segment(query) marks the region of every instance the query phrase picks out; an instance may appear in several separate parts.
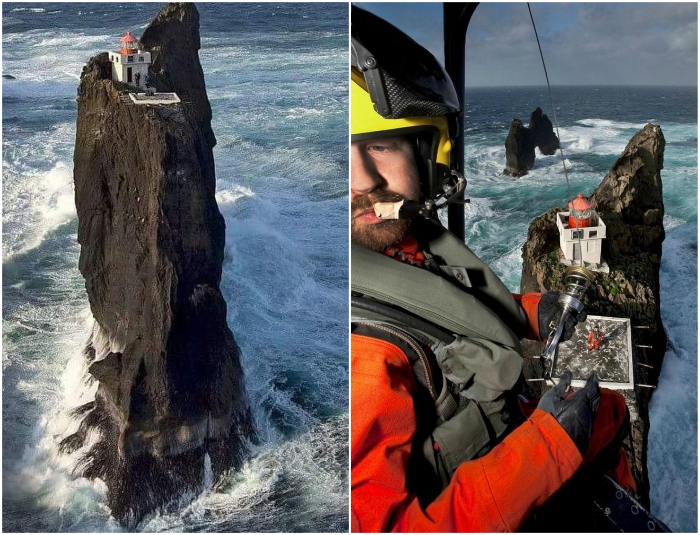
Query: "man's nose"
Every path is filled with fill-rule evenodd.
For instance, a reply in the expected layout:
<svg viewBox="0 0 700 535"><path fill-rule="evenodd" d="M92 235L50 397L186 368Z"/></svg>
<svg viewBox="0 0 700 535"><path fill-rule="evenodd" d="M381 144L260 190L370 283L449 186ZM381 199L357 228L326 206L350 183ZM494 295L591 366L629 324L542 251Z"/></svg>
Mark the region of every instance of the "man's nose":
<svg viewBox="0 0 700 535"><path fill-rule="evenodd" d="M369 157L360 147L352 146L351 149L351 192L364 194L372 192L375 189L383 182L375 166Z"/></svg>

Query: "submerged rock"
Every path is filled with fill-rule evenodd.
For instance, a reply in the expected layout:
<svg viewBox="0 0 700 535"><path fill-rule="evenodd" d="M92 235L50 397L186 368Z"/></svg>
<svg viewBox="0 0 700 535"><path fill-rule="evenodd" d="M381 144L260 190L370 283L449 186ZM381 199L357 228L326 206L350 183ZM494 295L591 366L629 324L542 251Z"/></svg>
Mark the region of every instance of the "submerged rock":
<svg viewBox="0 0 700 535"><path fill-rule="evenodd" d="M245 453L245 439L253 432L238 348L226 321L226 305L219 288L222 270L225 225L215 200L215 171L212 149L216 142L211 126L211 113L199 58L199 16L193 4L169 4L143 33L142 46L152 54L152 78L157 90L177 92L182 103L156 106L132 104L122 92L127 88L111 80L111 69L106 52L93 57L82 71L79 91L74 176L81 251L79 264L96 324L85 351L91 376L99 383L95 401L81 409L84 418L78 432L62 442L63 449L87 448L77 471L85 477L104 479L108 489L108 502L114 516L130 526L155 508L203 487L207 453L215 477L236 464Z"/></svg>
<svg viewBox="0 0 700 535"><path fill-rule="evenodd" d="M630 318L632 327L632 339L633 346L645 345L652 348L634 348L635 384L656 385L667 342L660 314L659 272L664 234L663 221L664 211L661 176L665 143L663 133L658 125L648 124L635 135L589 199L607 226L607 238L603 241L602 259L609 264L610 273L596 273L596 284L589 289L584 300L588 314ZM566 211L561 207L552 209L531 222L523 252L523 269L520 292L556 290L561 292L565 266L560 263L559 238L555 220L556 212ZM649 482L646 464L649 423L648 407L653 389L638 387L633 391L624 391L632 418L632 466L637 482L639 498L643 505L649 507ZM528 356L539 355L543 344L529 343L526 350Z"/></svg>

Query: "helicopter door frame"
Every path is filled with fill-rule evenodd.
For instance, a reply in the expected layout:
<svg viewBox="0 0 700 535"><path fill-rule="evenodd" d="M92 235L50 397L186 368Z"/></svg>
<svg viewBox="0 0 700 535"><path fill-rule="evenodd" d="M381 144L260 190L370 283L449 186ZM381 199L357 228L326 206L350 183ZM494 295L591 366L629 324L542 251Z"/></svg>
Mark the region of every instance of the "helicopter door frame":
<svg viewBox="0 0 700 535"><path fill-rule="evenodd" d="M444 48L445 68L457 90L461 110L458 116L458 127L451 153L451 161L454 167L460 174L464 175L464 106L466 83L465 75L466 35L467 28L473 14L480 2L471 2L449 3L445 2L443 8ZM465 240L465 227L464 204L457 202L448 206L448 229L456 236L463 241Z"/></svg>

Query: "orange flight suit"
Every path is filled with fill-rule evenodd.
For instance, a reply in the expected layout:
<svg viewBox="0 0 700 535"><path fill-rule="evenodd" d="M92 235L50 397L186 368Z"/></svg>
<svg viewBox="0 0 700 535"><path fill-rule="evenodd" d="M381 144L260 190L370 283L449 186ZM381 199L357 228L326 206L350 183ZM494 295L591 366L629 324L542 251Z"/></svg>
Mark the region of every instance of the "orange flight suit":
<svg viewBox="0 0 700 535"><path fill-rule="evenodd" d="M484 457L465 463L457 469L449 485L436 500L424 510L420 507L417 497L409 493L405 485L407 464L416 427L416 419L413 398L416 384L412 369L404 353L393 344L366 336L352 335L351 350L351 531L476 532L514 531L536 507L543 504L582 464L582 456L566 432L551 415L539 410Z"/></svg>
<svg viewBox="0 0 700 535"><path fill-rule="evenodd" d="M552 416L536 408L527 420L484 457L463 463L456 471L448 487L423 511L417 497L406 490L406 469L417 424L413 396L417 387L412 369L405 354L391 343L366 336L353 334L351 340L351 531L472 532L515 531L535 508L540 506L573 475L584 460L567 433ZM625 417L625 400L616 393L601 388L601 399L585 461L591 460L613 439ZM626 457L621 455L618 480L633 481Z"/></svg>
<svg viewBox="0 0 700 535"><path fill-rule="evenodd" d="M535 509L545 503L574 473L583 463L591 460L614 439L627 414L623 396L601 388L601 402L595 418L589 446L583 458L570 437L552 415L535 408L536 402L523 409L528 419L483 457L463 463L455 472L449 486L423 510L416 495L406 489L407 467L417 423L414 398L418 385L407 357L397 346L385 341L363 335L351 334L351 530L369 532L403 531L418 532L499 532L516 530ZM512 295L527 313L527 338L539 339L538 308L541 294ZM426 260L415 239L410 236L385 254L419 267ZM619 483L634 489L634 479L623 451L614 475Z"/></svg>

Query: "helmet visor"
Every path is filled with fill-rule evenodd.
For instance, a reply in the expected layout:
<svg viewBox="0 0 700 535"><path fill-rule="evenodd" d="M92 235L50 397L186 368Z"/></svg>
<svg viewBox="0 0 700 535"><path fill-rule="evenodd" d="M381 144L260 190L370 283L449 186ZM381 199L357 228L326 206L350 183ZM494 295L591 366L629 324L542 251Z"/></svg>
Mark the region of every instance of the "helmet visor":
<svg viewBox="0 0 700 535"><path fill-rule="evenodd" d="M363 72L369 94L376 110L382 117L394 119L408 117L446 115L460 110L459 99L449 76L433 55L402 32L382 19L353 5L352 10L352 66Z"/></svg>

